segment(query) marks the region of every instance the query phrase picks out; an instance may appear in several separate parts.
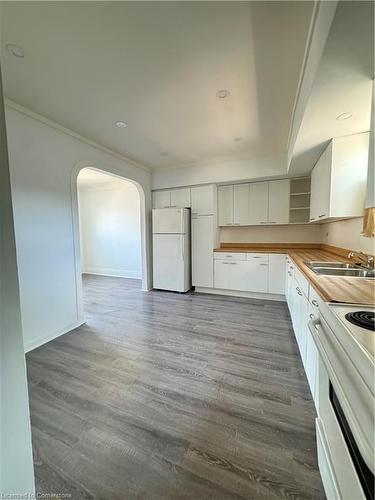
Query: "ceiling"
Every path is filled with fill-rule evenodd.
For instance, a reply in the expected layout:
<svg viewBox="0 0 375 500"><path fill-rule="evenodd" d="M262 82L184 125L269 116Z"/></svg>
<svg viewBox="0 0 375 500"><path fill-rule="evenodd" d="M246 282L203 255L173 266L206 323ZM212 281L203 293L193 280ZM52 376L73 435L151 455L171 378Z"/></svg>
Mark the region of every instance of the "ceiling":
<svg viewBox="0 0 375 500"><path fill-rule="evenodd" d="M311 170L328 142L332 138L368 131L370 127L370 120L372 81L374 77L374 3L365 1L356 2L344 1L339 3L336 12L314 83L298 136L294 147L293 156L289 171L293 175L305 174ZM342 113L351 113L352 117L345 120L336 120Z"/></svg>
<svg viewBox="0 0 375 500"><path fill-rule="evenodd" d="M286 151L291 116L314 2L44 2L2 2L2 60L5 95L10 99L100 144L152 168L174 168L216 159L277 154ZM24 49L24 58L17 58L5 48L6 43L16 43ZM216 92L226 88L231 94L224 99L217 99ZM120 129L113 124L118 120L127 121L127 128Z"/></svg>

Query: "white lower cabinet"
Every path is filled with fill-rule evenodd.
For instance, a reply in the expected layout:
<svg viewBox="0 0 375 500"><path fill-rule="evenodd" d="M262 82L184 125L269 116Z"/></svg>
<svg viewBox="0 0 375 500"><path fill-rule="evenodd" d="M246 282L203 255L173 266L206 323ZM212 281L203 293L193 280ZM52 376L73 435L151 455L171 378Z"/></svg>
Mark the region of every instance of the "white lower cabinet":
<svg viewBox="0 0 375 500"><path fill-rule="evenodd" d="M249 274L248 263L245 261L233 261L229 263L229 289L241 291L245 291L249 289Z"/></svg>
<svg viewBox="0 0 375 500"><path fill-rule="evenodd" d="M317 396L317 391L316 393L317 385L318 356L318 351L310 331L307 327L306 351L306 355L305 370L307 378L310 388L310 390L315 400ZM316 309L312 304L309 304L308 315L308 320L317 318L317 314Z"/></svg>
<svg viewBox="0 0 375 500"><path fill-rule="evenodd" d="M268 261L257 261L255 260L247 261L248 275L248 290L255 292L264 293L268 293L268 280L269 266Z"/></svg>
<svg viewBox="0 0 375 500"><path fill-rule="evenodd" d="M214 215L192 215L191 221L192 253L192 286L213 288L213 277L214 273L212 257L212 253L215 241L215 230Z"/></svg>
<svg viewBox="0 0 375 500"><path fill-rule="evenodd" d="M286 287L285 264L286 260L286 256L282 254L269 254L269 262L268 285L268 292L275 294L285 294Z"/></svg>
<svg viewBox="0 0 375 500"><path fill-rule="evenodd" d="M317 399L317 386L318 352L308 326L309 320L318 317L319 304L321 300L318 295L299 269L291 259L287 256L286 263L286 298L292 321L294 332L310 389L312 395L316 405L318 404Z"/></svg>
<svg viewBox="0 0 375 500"><path fill-rule="evenodd" d="M272 255L261 253L234 253L216 252L214 255L214 287L220 289L259 293L267 293L285 295L285 255ZM270 281L270 272L272 272L274 277Z"/></svg>
<svg viewBox="0 0 375 500"><path fill-rule="evenodd" d="M224 289L229 289L229 283L230 283L229 279L230 261L219 259L214 260L214 284L215 288Z"/></svg>

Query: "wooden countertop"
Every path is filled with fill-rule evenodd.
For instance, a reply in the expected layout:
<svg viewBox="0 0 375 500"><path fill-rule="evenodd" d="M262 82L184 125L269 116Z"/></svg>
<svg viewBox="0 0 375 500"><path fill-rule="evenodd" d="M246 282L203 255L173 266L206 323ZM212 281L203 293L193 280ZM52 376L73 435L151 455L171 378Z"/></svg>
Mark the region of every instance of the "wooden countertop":
<svg viewBox="0 0 375 500"><path fill-rule="evenodd" d="M325 261L346 262L349 260L335 253L321 248L319 244L314 244L310 245L304 244L293 244L289 245L285 244L270 244L270 246L261 245L254 244L245 245L236 244L232 247L227 244L213 251L217 252L266 253L283 253L288 254L325 302L336 302L374 305L375 299L375 279L329 276L323 276L315 274L312 270L305 265L304 261Z"/></svg>

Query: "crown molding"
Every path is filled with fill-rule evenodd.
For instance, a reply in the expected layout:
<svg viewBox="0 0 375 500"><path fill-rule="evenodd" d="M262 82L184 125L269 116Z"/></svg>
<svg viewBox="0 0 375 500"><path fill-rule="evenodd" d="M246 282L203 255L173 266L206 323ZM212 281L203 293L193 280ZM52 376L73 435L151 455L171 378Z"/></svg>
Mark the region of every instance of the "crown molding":
<svg viewBox="0 0 375 500"><path fill-rule="evenodd" d="M4 99L5 106L29 117L61 132L76 139L81 142L97 149L117 159L128 163L137 168L139 168L151 174L151 169L140 163L132 159L114 151L88 138L81 135L70 129L65 127L54 121L49 119L44 116L29 109L6 97Z"/></svg>

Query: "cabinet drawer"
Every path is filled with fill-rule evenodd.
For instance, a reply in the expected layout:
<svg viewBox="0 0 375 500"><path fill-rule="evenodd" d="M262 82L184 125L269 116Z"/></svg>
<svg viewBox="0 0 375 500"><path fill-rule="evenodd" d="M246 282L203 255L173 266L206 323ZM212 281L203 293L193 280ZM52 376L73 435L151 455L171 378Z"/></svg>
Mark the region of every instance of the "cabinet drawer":
<svg viewBox="0 0 375 500"><path fill-rule="evenodd" d="M247 259L248 261L261 262L268 262L269 260L269 254L259 253L247 253Z"/></svg>
<svg viewBox="0 0 375 500"><path fill-rule="evenodd" d="M318 310L321 304L322 300L316 291L312 286L310 286L309 297L310 305L311 303L312 307L315 311L315 315L318 316Z"/></svg>
<svg viewBox="0 0 375 500"><path fill-rule="evenodd" d="M228 252L229 253L223 252L214 252L214 259L217 260L233 260L242 261L246 260L246 253L242 253L232 252L234 253Z"/></svg>
<svg viewBox="0 0 375 500"><path fill-rule="evenodd" d="M309 297L309 283L302 273L298 268L294 268L294 277L302 291L307 298Z"/></svg>

